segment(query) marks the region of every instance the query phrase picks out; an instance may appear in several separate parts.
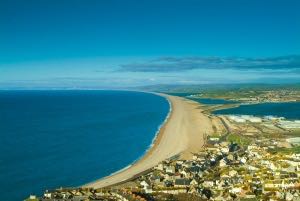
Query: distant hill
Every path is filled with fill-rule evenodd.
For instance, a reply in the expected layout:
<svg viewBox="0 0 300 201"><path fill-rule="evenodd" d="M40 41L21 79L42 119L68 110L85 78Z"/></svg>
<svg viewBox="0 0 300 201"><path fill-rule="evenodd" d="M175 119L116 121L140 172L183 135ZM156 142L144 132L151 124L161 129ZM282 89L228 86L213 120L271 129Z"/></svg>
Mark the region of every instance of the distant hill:
<svg viewBox="0 0 300 201"><path fill-rule="evenodd" d="M134 88L135 89L146 91L164 92L167 93L197 93L211 91L217 91L240 90L253 90L257 91L266 90L300 90L300 83L292 84L258 84L254 83L256 84L213 84L191 85L156 85L146 86Z"/></svg>

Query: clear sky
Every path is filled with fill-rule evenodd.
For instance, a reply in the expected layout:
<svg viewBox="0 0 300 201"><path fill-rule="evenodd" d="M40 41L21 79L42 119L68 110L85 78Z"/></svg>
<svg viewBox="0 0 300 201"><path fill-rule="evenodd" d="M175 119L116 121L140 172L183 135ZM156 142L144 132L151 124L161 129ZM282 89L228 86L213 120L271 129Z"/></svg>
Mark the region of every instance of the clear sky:
<svg viewBox="0 0 300 201"><path fill-rule="evenodd" d="M162 84L242 83L246 82L291 83L300 81L300 0L294 0L148 0L34 0L0 0L0 88L26 87L30 88L41 87L68 87L115 88L145 85Z"/></svg>

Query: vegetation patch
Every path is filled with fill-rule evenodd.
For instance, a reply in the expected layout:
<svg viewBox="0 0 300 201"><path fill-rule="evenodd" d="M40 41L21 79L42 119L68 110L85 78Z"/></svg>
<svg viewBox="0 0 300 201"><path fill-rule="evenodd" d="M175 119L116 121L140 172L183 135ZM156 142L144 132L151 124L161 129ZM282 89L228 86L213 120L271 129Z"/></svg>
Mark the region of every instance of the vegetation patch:
<svg viewBox="0 0 300 201"><path fill-rule="evenodd" d="M244 136L232 133L230 133L227 137L227 141L239 144L243 146L245 146L249 145L252 141L251 139Z"/></svg>

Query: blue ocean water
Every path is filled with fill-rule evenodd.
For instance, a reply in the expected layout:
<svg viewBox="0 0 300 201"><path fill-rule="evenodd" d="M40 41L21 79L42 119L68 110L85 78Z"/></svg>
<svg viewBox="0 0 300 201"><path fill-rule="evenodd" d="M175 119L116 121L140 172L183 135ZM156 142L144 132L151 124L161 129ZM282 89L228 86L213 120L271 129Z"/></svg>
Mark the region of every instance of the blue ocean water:
<svg viewBox="0 0 300 201"><path fill-rule="evenodd" d="M22 200L30 194L39 194L48 189L57 188L61 186L78 186L110 174L127 166L143 155L151 143L158 128L167 116L169 109L169 104L164 98L151 94L138 92L118 91L0 91L0 190L1 200L9 201Z"/></svg>
<svg viewBox="0 0 300 201"><path fill-rule="evenodd" d="M288 102L286 103L264 103L258 104L240 105L239 107L231 108L227 109L217 110L212 113L216 114L240 114L258 116L267 116L269 115L279 117L284 117L288 119L300 119L300 102Z"/></svg>

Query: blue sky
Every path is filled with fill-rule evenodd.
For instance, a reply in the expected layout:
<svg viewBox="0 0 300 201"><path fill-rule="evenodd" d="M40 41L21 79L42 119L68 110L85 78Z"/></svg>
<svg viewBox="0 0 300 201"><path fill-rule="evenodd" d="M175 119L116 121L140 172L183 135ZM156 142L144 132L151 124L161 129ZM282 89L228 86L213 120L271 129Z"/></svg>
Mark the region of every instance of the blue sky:
<svg viewBox="0 0 300 201"><path fill-rule="evenodd" d="M134 1L112 0L26 0L0 0L0 88L22 87L27 88L43 87L106 88L115 88L159 84L192 84L266 82L271 83L299 82L300 72L300 0L205 0L138 0Z"/></svg>

